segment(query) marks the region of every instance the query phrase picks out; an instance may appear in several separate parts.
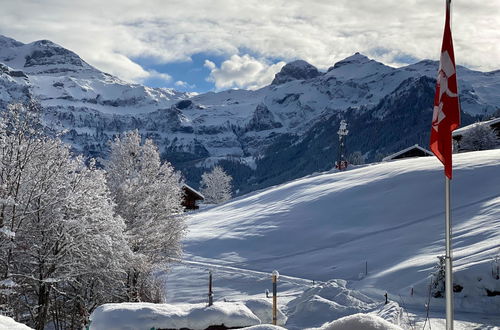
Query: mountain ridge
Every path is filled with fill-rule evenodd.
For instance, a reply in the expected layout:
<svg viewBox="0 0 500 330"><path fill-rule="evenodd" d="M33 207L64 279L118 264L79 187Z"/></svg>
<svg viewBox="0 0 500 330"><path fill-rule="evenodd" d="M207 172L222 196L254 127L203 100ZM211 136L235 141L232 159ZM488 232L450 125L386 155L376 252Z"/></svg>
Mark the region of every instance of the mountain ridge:
<svg viewBox="0 0 500 330"><path fill-rule="evenodd" d="M285 65L271 84L255 91L241 90L229 90L195 95L164 88L154 88L127 83L116 77L100 71L88 64L75 53L46 40L25 44L6 37L0 37L0 105L19 100L37 99L44 110L44 121L57 129L68 130L63 139L72 144L76 152L95 157L106 157L108 141L124 130L138 129L142 135L154 139L164 158L172 162L185 176L189 184L196 187L201 173L218 162L235 177L235 187L240 193L260 188L331 167L337 154L336 130L341 119L347 119L352 129L347 141L348 153L360 151L368 161L377 160L381 155L394 152L405 143L412 144L425 142L429 133L426 122L430 122L437 62L426 60L400 68L394 68L357 53L335 64L324 73L301 59ZM500 71L484 73L458 66L464 124L493 113L500 107L500 97L496 92L500 86ZM374 132L369 125L391 132ZM400 118L410 122L399 123L394 119ZM279 175L270 177L277 170Z"/></svg>

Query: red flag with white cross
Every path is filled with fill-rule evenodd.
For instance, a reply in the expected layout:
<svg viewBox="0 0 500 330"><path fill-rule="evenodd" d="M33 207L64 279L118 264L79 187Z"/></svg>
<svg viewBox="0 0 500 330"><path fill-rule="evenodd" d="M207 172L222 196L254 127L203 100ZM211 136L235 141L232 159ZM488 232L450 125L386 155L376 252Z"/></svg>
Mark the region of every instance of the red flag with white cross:
<svg viewBox="0 0 500 330"><path fill-rule="evenodd" d="M432 123L430 142L430 148L437 158L443 163L446 176L450 179L452 178L452 131L456 129L460 126L460 107L458 93L458 88L451 30L450 23L450 1L447 1L446 10L446 16L443 40L434 101L434 109Z"/></svg>

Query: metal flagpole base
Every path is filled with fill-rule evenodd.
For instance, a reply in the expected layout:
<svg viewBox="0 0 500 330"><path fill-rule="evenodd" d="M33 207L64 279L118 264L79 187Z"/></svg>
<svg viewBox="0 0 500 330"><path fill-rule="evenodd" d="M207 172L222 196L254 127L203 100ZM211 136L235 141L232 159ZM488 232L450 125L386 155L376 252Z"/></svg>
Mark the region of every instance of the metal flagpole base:
<svg viewBox="0 0 500 330"><path fill-rule="evenodd" d="M446 211L445 218L445 239L446 243L445 266L445 286L446 308L446 330L453 330L453 321L454 317L453 312L453 283L452 266L451 243L452 232L451 219L450 187L450 180L447 176L445 179L445 207Z"/></svg>

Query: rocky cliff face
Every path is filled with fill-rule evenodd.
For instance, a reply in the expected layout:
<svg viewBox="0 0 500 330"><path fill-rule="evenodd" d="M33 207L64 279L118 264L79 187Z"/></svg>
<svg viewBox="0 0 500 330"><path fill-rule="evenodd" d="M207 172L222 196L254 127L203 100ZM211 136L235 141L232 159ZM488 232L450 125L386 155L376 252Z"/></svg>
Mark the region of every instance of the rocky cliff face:
<svg viewBox="0 0 500 330"><path fill-rule="evenodd" d="M321 75L317 68L303 60L297 60L287 64L282 68L280 72L276 74L274 80L272 81L272 85L278 85L283 84L290 81L297 80L306 80L310 79L315 78Z"/></svg>
<svg viewBox="0 0 500 330"><path fill-rule="evenodd" d="M392 68L358 53L335 64L324 74L305 61L295 61L284 66L271 85L255 91L231 90L215 93L211 92L195 96L170 89L151 88L136 84L130 84L90 66L76 54L46 40L25 44L0 36L0 105L35 98L42 104L46 125L69 131L63 138L74 146L75 151L91 156L106 157L107 143L115 134L132 129L139 129L143 135L155 139L163 156L183 172L191 185L197 186L201 173L208 167L218 162L232 173L238 188L242 192L278 183L313 172L331 168L336 155L337 141L336 133L340 119L347 119L351 127L347 142L348 152L361 151L369 161L416 143L426 145L428 129L432 114L433 89L438 63L428 60L400 68ZM500 107L500 71L484 73L459 67L458 71L464 123L492 113Z"/></svg>

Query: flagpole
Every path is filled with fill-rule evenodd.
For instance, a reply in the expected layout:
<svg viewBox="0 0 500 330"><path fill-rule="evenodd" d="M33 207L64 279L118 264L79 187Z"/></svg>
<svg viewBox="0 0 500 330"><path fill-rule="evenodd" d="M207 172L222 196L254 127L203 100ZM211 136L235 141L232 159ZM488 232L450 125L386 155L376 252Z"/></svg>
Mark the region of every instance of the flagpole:
<svg viewBox="0 0 500 330"><path fill-rule="evenodd" d="M454 317L453 296L453 284L452 261L452 241L451 206L451 181L449 177L445 176L445 206L446 210L445 221L445 239L446 243L445 264L445 285L446 307L446 330L453 330ZM450 24L450 30L451 28L451 0L447 0L447 10L449 14ZM453 139L451 145L453 149Z"/></svg>
<svg viewBox="0 0 500 330"><path fill-rule="evenodd" d="M452 248L451 243L452 230L451 221L450 184L450 179L445 175L445 207L446 211L445 218L445 239L446 243L445 266L445 285L446 307L446 330L453 330L453 321L454 317L453 312L453 287L452 264L452 257L451 252Z"/></svg>
<svg viewBox="0 0 500 330"><path fill-rule="evenodd" d="M460 126L460 104L458 96L458 87L451 29L451 0L446 0L446 13L442 47L434 100L433 116L430 139L430 148L434 154L444 164L445 184L445 243L446 247L445 256L445 283L446 317L446 330L453 330L453 285L452 262L452 246L451 242L452 236L450 190L450 183L452 176L452 161L453 147L452 132Z"/></svg>

